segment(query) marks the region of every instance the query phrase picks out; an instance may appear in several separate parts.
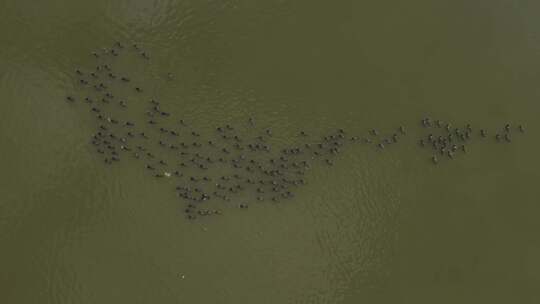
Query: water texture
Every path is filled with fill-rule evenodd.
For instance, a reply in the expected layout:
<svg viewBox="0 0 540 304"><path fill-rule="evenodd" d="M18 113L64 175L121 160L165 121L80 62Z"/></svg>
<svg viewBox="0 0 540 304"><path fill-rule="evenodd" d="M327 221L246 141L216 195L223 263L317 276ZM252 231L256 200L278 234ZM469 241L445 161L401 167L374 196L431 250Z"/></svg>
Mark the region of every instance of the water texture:
<svg viewBox="0 0 540 304"><path fill-rule="evenodd" d="M532 303L540 302L536 289L540 281L538 203L539 160L538 128L538 13L540 4L534 1L333 1L48 1L0 1L0 302L7 303ZM100 125L85 100L75 69L87 72L97 64L92 53L109 49L119 40L134 56L118 56L113 68L130 76L129 85L115 84L115 98L124 98L129 106L121 113L120 105L111 116L145 126L150 97L155 97L175 121L182 119L208 139L219 125L246 126L246 134L272 129L272 152L306 142L300 130L318 140L343 128L346 142L329 167L324 158L313 163L303 176L307 184L294 188L294 197L278 202L256 202L254 194L213 207L224 214L186 219L185 201L178 197L172 178L156 178L145 168L146 162L122 156L120 161L108 166L90 141ZM446 134L445 126L425 128L420 121L426 116L465 130L468 123L474 129L465 154L458 150L452 160L418 143L430 134ZM399 133L399 141L380 148L369 130L378 129L382 139ZM137 42L150 56L149 63L130 47ZM511 144L504 140L504 125L511 124ZM253 116L258 129L249 129L248 118ZM478 133L481 128L490 132L485 139ZM373 138L372 144L363 143L362 138ZM227 168L214 176L234 172ZM246 201L250 209L237 208Z"/></svg>

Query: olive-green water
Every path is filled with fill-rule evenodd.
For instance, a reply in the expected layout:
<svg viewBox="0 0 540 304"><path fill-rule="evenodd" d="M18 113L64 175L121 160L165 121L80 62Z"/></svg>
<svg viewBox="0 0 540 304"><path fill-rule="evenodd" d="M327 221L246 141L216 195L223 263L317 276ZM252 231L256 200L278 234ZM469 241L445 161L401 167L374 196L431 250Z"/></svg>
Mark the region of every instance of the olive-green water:
<svg viewBox="0 0 540 304"><path fill-rule="evenodd" d="M540 235L539 162L540 2L531 0L359 1L268 0L152 1L27 1L2 0L0 8L0 303L540 303ZM386 130L406 125L409 139L382 152L360 146L347 149L332 167L315 167L306 178L310 181L286 204L262 204L248 210L230 210L223 215L196 221L187 221L173 191L129 160L107 167L90 146L89 138L97 126L85 110L65 102L65 96L77 90L73 82L73 69L93 65L91 52L111 45L114 41L137 42L152 54L151 65L123 65L175 115L202 127L239 121L253 115L261 125L271 126L280 142L292 142L297 130L319 133L340 128L359 133L374 127ZM492 129L523 122L527 132L510 144L498 144L493 140L472 146L466 157L433 165L414 140L423 134L418 120L426 116Z"/></svg>

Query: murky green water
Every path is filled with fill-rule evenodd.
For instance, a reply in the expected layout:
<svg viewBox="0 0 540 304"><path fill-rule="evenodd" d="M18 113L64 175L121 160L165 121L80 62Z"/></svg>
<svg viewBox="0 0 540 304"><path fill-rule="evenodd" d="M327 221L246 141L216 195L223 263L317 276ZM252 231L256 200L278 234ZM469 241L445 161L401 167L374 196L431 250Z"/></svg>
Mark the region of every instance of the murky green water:
<svg viewBox="0 0 540 304"><path fill-rule="evenodd" d="M0 303L538 303L540 278L539 163L538 89L539 21L540 2L532 1L314 1L68 1L0 1ZM291 143L298 129L318 133L339 128L360 133L375 127L384 130L407 124L410 138L383 153L359 146L347 150L332 168L318 167L309 173L309 181L288 204L267 204L202 221L186 221L174 192L129 160L114 166L105 166L87 141L95 129L95 122L82 108L66 104L65 95L77 90L73 82L74 67L93 65L91 52L118 40L138 42L152 53L152 65L121 64L173 113L203 128L256 116L259 124L272 127L280 142ZM417 121L425 116L494 129L509 123L525 123L528 132L518 140L504 145L491 141L473 146L467 156L433 166L427 160L428 155L414 141L422 133ZM167 73L173 73L174 81L167 80ZM124 92L129 98L137 93Z"/></svg>

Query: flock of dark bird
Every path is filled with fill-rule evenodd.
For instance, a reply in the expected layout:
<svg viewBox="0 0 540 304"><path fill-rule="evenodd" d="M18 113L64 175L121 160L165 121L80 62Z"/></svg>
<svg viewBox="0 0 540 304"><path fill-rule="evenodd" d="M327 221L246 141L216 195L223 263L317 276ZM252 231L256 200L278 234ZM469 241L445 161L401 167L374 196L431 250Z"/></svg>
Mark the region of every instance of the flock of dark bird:
<svg viewBox="0 0 540 304"><path fill-rule="evenodd" d="M305 173L315 165L331 166L344 147L353 144L366 144L382 150L399 142L407 134L403 125L387 136L380 135L378 130L372 129L363 136L352 136L341 128L320 137L302 131L298 132L298 144L292 147L276 149L271 143L273 135L271 128L259 128L253 118L246 117L245 122L235 125L216 126L215 130L205 138L188 122L175 118L161 105L157 96L152 96L129 75L125 74L115 66L118 57L127 56L146 62L150 62L150 55L136 44L126 45L116 41L113 46L92 53L96 63L90 68L74 70L75 87L80 91L66 97L67 102L86 104L95 118L96 130L89 140L106 165L112 165L125 159L134 159L156 179L173 179L177 196L186 203L182 211L189 220L219 214L227 207L247 209L251 203L262 201L279 202L289 200L294 197L295 189L306 184ZM503 143L510 143L515 133L525 133L524 127L520 124L514 127L509 124L504 125L498 133L489 133L484 129L474 129L468 123L464 128L454 127L449 123L424 117L420 124L430 134L418 140L418 145L431 150L430 161L435 165L444 160L449 160L466 153L469 142L475 140L491 140ZM127 117L127 108L139 109L144 121L135 123ZM175 78L169 73L166 77L171 81ZM123 91L127 97L119 96Z"/></svg>

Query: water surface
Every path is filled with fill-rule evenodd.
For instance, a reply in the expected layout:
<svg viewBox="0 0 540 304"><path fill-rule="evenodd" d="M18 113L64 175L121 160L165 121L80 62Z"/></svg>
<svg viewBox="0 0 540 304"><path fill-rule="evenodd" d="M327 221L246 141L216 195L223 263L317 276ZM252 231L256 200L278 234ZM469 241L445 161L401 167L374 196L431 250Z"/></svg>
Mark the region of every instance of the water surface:
<svg viewBox="0 0 540 304"><path fill-rule="evenodd" d="M540 282L538 202L539 156L538 131L538 20L539 4L534 1L415 1L255 1L50 1L1 1L0 6L0 163L0 299L6 303L525 303L539 303L537 288ZM106 168L87 142L96 125L84 110L66 105L65 96L74 91L73 68L93 64L91 52L118 40L138 42L152 53L152 65L143 66L124 64L174 113L204 128L218 124L233 123L254 115L260 124L272 127L283 143L292 143L297 129L320 133L338 128L360 133L374 127L386 130L407 124L411 140L383 153L363 148L349 149L332 168L314 168L308 182L289 204L267 204L194 223L184 219L175 194L130 161ZM521 139L504 146L491 142L473 147L467 157L433 167L413 139L420 134L419 119L427 115L459 123L495 129L507 123L525 123L528 133ZM172 83L166 81L167 72L176 75Z"/></svg>

